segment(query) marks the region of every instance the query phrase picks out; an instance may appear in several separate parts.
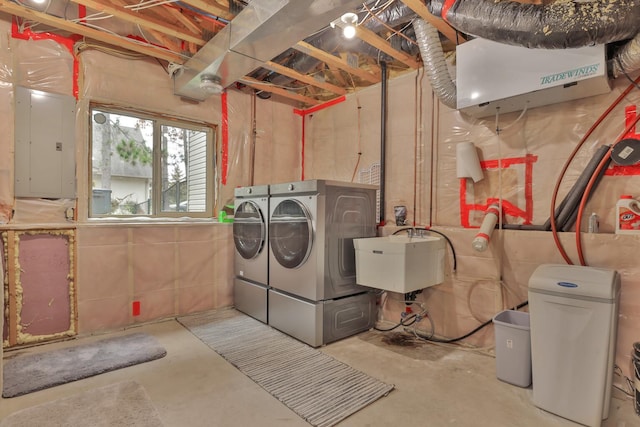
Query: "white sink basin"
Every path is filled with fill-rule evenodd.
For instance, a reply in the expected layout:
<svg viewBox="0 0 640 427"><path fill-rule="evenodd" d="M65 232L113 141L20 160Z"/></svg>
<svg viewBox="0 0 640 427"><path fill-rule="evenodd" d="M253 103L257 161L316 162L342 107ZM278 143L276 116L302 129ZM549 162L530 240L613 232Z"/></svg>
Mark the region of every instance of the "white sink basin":
<svg viewBox="0 0 640 427"><path fill-rule="evenodd" d="M431 236L417 237L409 237L404 235L354 239L354 244L356 256L356 276L358 284L383 290L401 293L407 293L426 288L444 282L444 274L445 240L440 237Z"/></svg>

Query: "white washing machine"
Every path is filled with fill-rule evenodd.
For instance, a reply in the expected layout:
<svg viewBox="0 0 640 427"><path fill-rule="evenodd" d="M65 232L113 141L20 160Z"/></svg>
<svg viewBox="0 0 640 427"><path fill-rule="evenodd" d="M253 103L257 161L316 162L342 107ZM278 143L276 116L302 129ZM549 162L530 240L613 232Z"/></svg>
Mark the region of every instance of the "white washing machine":
<svg viewBox="0 0 640 427"><path fill-rule="evenodd" d="M269 185L236 188L233 229L233 236L235 248L234 261L235 270L234 291L234 304L237 309L265 323L268 321L267 291L269 278L268 269L269 260L268 235Z"/></svg>
<svg viewBox="0 0 640 427"><path fill-rule="evenodd" d="M375 295L367 288L356 284L354 239L376 236L376 186L321 180L311 180L270 185L269 246L269 324L276 328L313 346L321 345L370 328L375 320Z"/></svg>

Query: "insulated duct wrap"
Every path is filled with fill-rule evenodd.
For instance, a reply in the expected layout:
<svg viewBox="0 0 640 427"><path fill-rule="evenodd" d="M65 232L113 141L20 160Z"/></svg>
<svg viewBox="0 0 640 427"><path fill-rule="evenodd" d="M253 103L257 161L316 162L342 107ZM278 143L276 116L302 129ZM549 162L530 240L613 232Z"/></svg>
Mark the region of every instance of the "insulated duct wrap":
<svg viewBox="0 0 640 427"><path fill-rule="evenodd" d="M448 107L453 109L457 109L457 90L450 75L444 55L438 32L435 27L421 19L416 19L413 24L422 59L424 64L424 69L428 77L433 90L442 103Z"/></svg>
<svg viewBox="0 0 640 427"><path fill-rule="evenodd" d="M431 0L426 3L431 13L442 18L459 31L468 34L502 43L533 48L557 49L582 47L597 44L603 44L632 38L637 34L640 27L640 0L599 0L591 2L567 1L557 1L548 5L526 4L512 1L496 2L489 0L456 0L448 9L444 8L445 0Z"/></svg>
<svg viewBox="0 0 640 427"><path fill-rule="evenodd" d="M634 71L640 69L640 33L630 41L619 49L613 57L612 66L612 72L614 79L626 72L629 73Z"/></svg>

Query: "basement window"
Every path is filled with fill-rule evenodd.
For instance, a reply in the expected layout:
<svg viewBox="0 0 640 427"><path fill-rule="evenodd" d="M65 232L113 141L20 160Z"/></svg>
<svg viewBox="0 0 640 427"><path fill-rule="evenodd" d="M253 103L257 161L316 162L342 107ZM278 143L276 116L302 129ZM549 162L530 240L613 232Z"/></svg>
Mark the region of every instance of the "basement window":
<svg viewBox="0 0 640 427"><path fill-rule="evenodd" d="M202 124L145 113L135 112L94 105L90 108L90 173L89 217L128 217L137 216L166 217L212 217L213 184L214 170L214 128Z"/></svg>

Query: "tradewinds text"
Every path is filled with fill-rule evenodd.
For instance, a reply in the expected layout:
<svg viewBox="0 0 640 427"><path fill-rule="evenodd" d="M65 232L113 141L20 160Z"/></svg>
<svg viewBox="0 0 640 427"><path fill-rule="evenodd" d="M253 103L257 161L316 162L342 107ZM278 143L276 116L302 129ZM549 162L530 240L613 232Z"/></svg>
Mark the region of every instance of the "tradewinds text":
<svg viewBox="0 0 640 427"><path fill-rule="evenodd" d="M540 85L545 85L564 80L574 78L584 77L592 75L597 73L600 64L594 64L586 66L546 76L541 77Z"/></svg>

